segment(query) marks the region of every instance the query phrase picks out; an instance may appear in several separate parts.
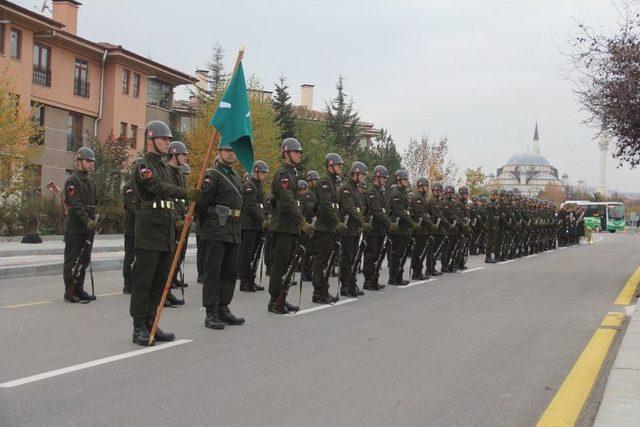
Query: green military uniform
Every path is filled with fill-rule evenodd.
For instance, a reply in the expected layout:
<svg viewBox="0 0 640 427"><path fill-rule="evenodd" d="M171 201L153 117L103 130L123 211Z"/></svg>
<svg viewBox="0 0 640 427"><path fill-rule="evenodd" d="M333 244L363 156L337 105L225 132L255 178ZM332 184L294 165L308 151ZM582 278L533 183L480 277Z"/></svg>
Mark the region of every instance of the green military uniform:
<svg viewBox="0 0 640 427"><path fill-rule="evenodd" d="M63 271L63 277L65 288L65 300L72 301L75 296L83 300L96 299L88 295L84 290L85 271L91 260L91 248L94 234L88 225L95 220L96 213L95 208L97 201L94 182L86 171L76 170L64 183L64 196L68 211L65 221L65 232L64 237L65 245ZM81 267L75 280L72 280L72 270L82 250L83 246L87 246L79 262Z"/></svg>
<svg viewBox="0 0 640 427"><path fill-rule="evenodd" d="M391 220L389 216L389 200L386 194L386 188L378 185L374 183L365 195L369 207L369 211L372 216L372 229L366 236L367 245L365 251L363 267L363 271L365 278L364 289L377 290L381 288L378 282L379 273L376 269L376 264L381 254L385 241L387 235L387 231L391 225Z"/></svg>
<svg viewBox="0 0 640 427"><path fill-rule="evenodd" d="M254 176L247 176L242 187L243 194L242 198L243 202L240 220L242 237L241 240L239 266L241 284L240 289L244 291L254 292L258 289L264 289L255 283L256 275L252 272L251 265L256 253L259 241L263 236L262 225L265 220L264 207L264 197L262 183Z"/></svg>
<svg viewBox="0 0 640 427"><path fill-rule="evenodd" d="M351 179L347 179L340 186L338 190L338 200L340 207L340 216L347 219L345 231L340 236L341 249L340 260L340 279L341 293L346 296L354 297L358 297L357 286L354 278L351 277L351 271L358 249L361 229L366 223L363 213L364 209L364 203L357 187L357 181Z"/></svg>
<svg viewBox="0 0 640 427"><path fill-rule="evenodd" d="M137 206L137 197L133 185L132 179L128 179L123 188L124 216L124 250L123 271L124 283L123 292L126 294L131 294L133 277L133 266L135 258L135 222Z"/></svg>
<svg viewBox="0 0 640 427"><path fill-rule="evenodd" d="M449 244L448 235L451 225L445 215L444 210L444 202L439 193L442 189L441 183L435 183L432 188L433 194L428 200L427 206L427 210L431 217L435 222L436 228L433 234L434 240L434 251L428 258L427 264L428 268L428 274L433 275L439 275L442 273L436 270L436 266L438 255L445 252ZM441 270L444 270L444 263L441 263ZM436 253L437 249L441 252Z"/></svg>
<svg viewBox="0 0 640 427"><path fill-rule="evenodd" d="M206 309L207 314L205 322L206 326L215 329L223 329L225 324L243 324L245 320L232 315L228 307L232 300L235 288L235 283L238 273L238 258L241 235L240 215L242 206L242 183L235 170L231 167L220 161L213 168L206 171L202 186L202 194L198 208L201 231L201 238L204 244L204 268L203 305Z"/></svg>
<svg viewBox="0 0 640 427"><path fill-rule="evenodd" d="M486 242L486 249L485 262L490 263L495 263L496 259L493 256L494 253L496 258L499 257L498 235L500 222L499 202L493 198L487 202L485 206L486 220L485 224Z"/></svg>
<svg viewBox="0 0 640 427"><path fill-rule="evenodd" d="M410 216L409 205L409 196L407 190L400 185L398 185L392 190L390 211L391 211L390 217L391 221L397 223L398 227L391 235L391 248L389 268L389 285L403 286L410 283L403 279L403 275L404 265L401 265L405 253L410 243L411 235L410 228L417 226Z"/></svg>
<svg viewBox="0 0 640 427"><path fill-rule="evenodd" d="M314 191L309 190L302 198L301 205L302 212L306 222L310 223L310 224L314 222L316 214L316 203ZM309 282L312 281L312 258L310 251L306 251L302 261L302 276L301 280ZM304 236L303 241L304 246L309 248L309 239Z"/></svg>
<svg viewBox="0 0 640 427"><path fill-rule="evenodd" d="M414 245L411 257L411 262L412 278L416 280L424 280L429 278L423 274L422 255L426 252L427 256L432 247L430 243L434 239L429 239L430 234L434 232L436 228L427 209L428 201L425 193L415 190L410 197L410 206L409 208L412 219L421 226L414 234Z"/></svg>

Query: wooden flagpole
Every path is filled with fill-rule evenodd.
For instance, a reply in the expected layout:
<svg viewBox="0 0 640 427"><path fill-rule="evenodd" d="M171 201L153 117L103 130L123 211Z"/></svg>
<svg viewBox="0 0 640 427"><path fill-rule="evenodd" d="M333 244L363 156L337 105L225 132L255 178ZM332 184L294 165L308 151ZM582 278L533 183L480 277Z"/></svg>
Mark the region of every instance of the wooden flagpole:
<svg viewBox="0 0 640 427"><path fill-rule="evenodd" d="M165 301L169 291L186 239L187 234L192 223L195 210L195 201L190 201L188 213L185 218L185 222L181 232L180 238L174 254L172 262L164 287L160 302L156 310L156 314L152 328L150 332L149 345L153 343L155 333L157 329L163 310ZM202 185L208 164L210 163L213 147L219 142L220 136L218 130L214 128L198 178L196 188L200 189ZM243 58L244 52L244 46L239 50L232 76L233 76Z"/></svg>

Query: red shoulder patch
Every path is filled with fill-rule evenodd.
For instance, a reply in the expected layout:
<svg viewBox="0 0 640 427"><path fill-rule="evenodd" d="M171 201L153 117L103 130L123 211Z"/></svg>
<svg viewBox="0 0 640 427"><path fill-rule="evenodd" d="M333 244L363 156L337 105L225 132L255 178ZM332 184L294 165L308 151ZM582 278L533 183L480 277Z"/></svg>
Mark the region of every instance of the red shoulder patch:
<svg viewBox="0 0 640 427"><path fill-rule="evenodd" d="M77 193L75 187L72 185L70 185L67 189L67 196L70 197L74 197L76 194Z"/></svg>
<svg viewBox="0 0 640 427"><path fill-rule="evenodd" d="M279 177L279 184L280 188L284 189L288 189L290 184L288 176L284 173L281 173Z"/></svg>
<svg viewBox="0 0 640 427"><path fill-rule="evenodd" d="M139 172L140 176L143 180L149 179L153 177L153 173L149 167L145 164L140 164L139 168Z"/></svg>

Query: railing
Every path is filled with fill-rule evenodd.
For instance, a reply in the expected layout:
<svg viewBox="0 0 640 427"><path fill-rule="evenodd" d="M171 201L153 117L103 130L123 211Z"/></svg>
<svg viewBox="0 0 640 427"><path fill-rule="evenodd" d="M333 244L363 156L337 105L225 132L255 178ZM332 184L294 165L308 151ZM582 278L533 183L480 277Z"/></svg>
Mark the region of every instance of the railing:
<svg viewBox="0 0 640 427"><path fill-rule="evenodd" d="M83 97L88 98L90 93L90 84L89 82L85 80L75 79L74 84L74 93L75 95Z"/></svg>
<svg viewBox="0 0 640 427"><path fill-rule="evenodd" d="M42 86L51 87L51 70L34 66L33 71L33 83Z"/></svg>

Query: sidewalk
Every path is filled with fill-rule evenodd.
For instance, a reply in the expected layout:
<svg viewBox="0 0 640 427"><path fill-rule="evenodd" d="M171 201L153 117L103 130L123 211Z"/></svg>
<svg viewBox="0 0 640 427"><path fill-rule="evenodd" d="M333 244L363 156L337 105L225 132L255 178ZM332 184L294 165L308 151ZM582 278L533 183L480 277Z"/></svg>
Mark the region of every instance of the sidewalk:
<svg viewBox="0 0 640 427"><path fill-rule="evenodd" d="M4 279L22 277L31 277L62 274L62 269L64 257L64 243L61 239L53 238L45 241L41 244L25 244L7 241L0 242L0 280ZM94 242L92 254L92 267L94 271L113 270L121 269L124 256L124 240L123 235L104 235L98 237ZM195 255L195 235L191 235L188 244L187 256Z"/></svg>
<svg viewBox="0 0 640 427"><path fill-rule="evenodd" d="M594 427L608 427L612 426L619 427L635 427L640 425L640 310L633 306L634 310L608 378L603 399L596 417Z"/></svg>

